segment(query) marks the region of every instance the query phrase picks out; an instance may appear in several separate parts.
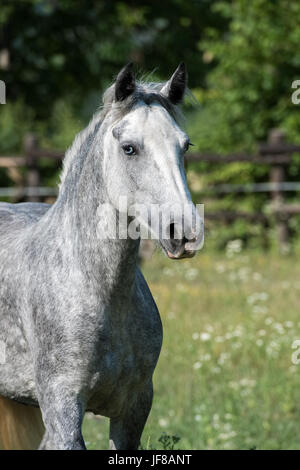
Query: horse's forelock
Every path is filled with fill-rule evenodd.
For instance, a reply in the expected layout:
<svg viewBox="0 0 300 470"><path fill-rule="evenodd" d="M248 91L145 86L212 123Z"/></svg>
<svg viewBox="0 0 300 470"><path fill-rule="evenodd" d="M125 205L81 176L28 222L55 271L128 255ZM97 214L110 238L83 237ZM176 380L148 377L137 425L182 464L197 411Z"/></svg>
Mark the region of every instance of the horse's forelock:
<svg viewBox="0 0 300 470"><path fill-rule="evenodd" d="M136 89L126 100L115 102L115 94L114 85L110 86L105 92L103 96L103 102L102 115L103 119L111 110L114 114L114 119L119 120L129 113L137 103L142 101L148 106L154 103L158 103L160 105L178 122L182 117L178 107L171 103L171 101L165 96L159 93L164 84L162 83L144 83L140 82L136 84Z"/></svg>

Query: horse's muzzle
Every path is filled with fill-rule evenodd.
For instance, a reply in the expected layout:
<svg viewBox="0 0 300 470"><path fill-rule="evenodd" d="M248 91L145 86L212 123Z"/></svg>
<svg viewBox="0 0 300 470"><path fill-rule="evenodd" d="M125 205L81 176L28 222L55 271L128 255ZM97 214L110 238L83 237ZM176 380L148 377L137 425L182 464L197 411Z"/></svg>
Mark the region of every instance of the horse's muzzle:
<svg viewBox="0 0 300 470"><path fill-rule="evenodd" d="M167 251L167 254L170 259L177 259L191 258L196 255L196 251L185 250L181 253L172 254L171 252Z"/></svg>
<svg viewBox="0 0 300 470"><path fill-rule="evenodd" d="M203 232L196 234L193 238L188 239L184 237L180 239L171 236L169 239L162 240L161 243L165 252L170 259L179 259L190 258L195 256L196 252L201 248L203 239Z"/></svg>
<svg viewBox="0 0 300 470"><path fill-rule="evenodd" d="M178 259L191 258L196 255L197 249L197 238L195 237L194 239L190 240L184 239L180 241L181 243L180 245L176 247L177 249L171 251L167 249L167 254L170 259ZM195 248L194 246L195 243Z"/></svg>

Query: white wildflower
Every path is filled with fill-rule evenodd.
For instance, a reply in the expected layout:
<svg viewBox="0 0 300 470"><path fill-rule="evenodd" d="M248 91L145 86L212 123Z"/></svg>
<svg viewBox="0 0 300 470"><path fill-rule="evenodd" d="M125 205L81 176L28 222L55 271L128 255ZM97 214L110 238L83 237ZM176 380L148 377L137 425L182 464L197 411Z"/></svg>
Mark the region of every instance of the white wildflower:
<svg viewBox="0 0 300 470"><path fill-rule="evenodd" d="M266 330L262 329L258 331L258 335L261 336L265 336L266 334Z"/></svg>
<svg viewBox="0 0 300 470"><path fill-rule="evenodd" d="M185 278L188 280L195 280L197 278L198 274L198 269L192 268L188 270L185 274Z"/></svg>
<svg viewBox="0 0 300 470"><path fill-rule="evenodd" d="M221 354L218 360L218 364L223 365L228 358L229 358L229 354L228 353L224 353L225 352L221 353Z"/></svg>
<svg viewBox="0 0 300 470"><path fill-rule="evenodd" d="M168 420L163 418L159 419L159 425L162 427L166 427L168 424Z"/></svg>
<svg viewBox="0 0 300 470"><path fill-rule="evenodd" d="M217 336L215 339L215 341L219 343L224 342L224 337L220 336Z"/></svg>
<svg viewBox="0 0 300 470"><path fill-rule="evenodd" d="M204 355L202 359L205 361L209 361L211 358L211 354L208 353Z"/></svg>
<svg viewBox="0 0 300 470"><path fill-rule="evenodd" d="M201 368L202 367L202 363L198 361L199 362L195 362L193 366L194 369L197 370Z"/></svg>
<svg viewBox="0 0 300 470"><path fill-rule="evenodd" d="M242 245L243 243L241 239L236 239L228 242L226 246L226 253L227 257L231 258L234 255L240 253L242 249Z"/></svg>
<svg viewBox="0 0 300 470"><path fill-rule="evenodd" d="M207 332L203 332L202 334L201 332L200 338L202 341L206 341L210 340L211 336L211 334Z"/></svg>
<svg viewBox="0 0 300 470"><path fill-rule="evenodd" d="M219 438L222 440L227 440L231 438L236 436L236 432L234 431L230 431L232 432L225 433L221 433L219 434Z"/></svg>
<svg viewBox="0 0 300 470"><path fill-rule="evenodd" d="M226 269L224 265L222 264L217 264L215 269L216 269L217 272L221 274L222 273L224 273Z"/></svg>

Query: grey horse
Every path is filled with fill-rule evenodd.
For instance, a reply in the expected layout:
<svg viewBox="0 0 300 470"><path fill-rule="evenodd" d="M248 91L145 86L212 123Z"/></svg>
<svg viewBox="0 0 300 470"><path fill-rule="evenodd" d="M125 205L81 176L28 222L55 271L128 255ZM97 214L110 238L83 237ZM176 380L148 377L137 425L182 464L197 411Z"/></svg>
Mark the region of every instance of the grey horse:
<svg viewBox="0 0 300 470"><path fill-rule="evenodd" d="M172 259L194 256L197 244L203 235L202 230L195 231L192 219L197 216L186 182L182 156L191 143L178 124L178 105L182 100L186 89L187 75L185 65L181 63L169 81L163 84L146 84L135 80L131 63L124 67L103 97L103 106L90 123L75 139L65 158L58 198L53 205L38 203L0 204L0 348L0 392L2 403L14 403L27 409L40 409L45 430L39 449L85 449L81 428L85 411L90 411L110 418L110 449L137 449L151 407L153 394L152 377L162 346L162 328L159 313L146 282L137 264L140 237L104 237L102 232L116 220L129 227L133 217L119 209L118 198L127 197L129 208L137 204L166 206L174 201L179 207L186 203L193 207L192 215L184 221L190 236L174 237L180 218L174 211L168 238L158 234L159 242L164 252ZM108 202L112 210L101 213L101 208ZM5 421L5 410L0 417Z"/></svg>

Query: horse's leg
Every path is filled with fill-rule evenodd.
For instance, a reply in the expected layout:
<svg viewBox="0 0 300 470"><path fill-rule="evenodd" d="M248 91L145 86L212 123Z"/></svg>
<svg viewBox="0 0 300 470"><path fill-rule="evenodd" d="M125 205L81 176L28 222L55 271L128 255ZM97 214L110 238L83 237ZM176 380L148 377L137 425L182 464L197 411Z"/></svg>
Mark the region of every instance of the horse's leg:
<svg viewBox="0 0 300 470"><path fill-rule="evenodd" d="M53 449L54 447L50 440L48 432L46 431L44 434L43 438L38 449L38 450L42 450Z"/></svg>
<svg viewBox="0 0 300 470"><path fill-rule="evenodd" d="M84 450L85 446L81 430L82 422L84 414L84 405L79 396L73 393L73 388L70 383L68 389L64 386L52 384L52 387L44 390L41 397L39 397L39 402L43 417L43 420L46 428L46 432L41 444L40 449L47 450Z"/></svg>
<svg viewBox="0 0 300 470"><path fill-rule="evenodd" d="M153 391L152 382L147 387L135 394L135 400L129 404L128 408L124 410L124 413L119 418L110 418L110 449L115 450L131 450L138 449L142 433L152 405Z"/></svg>

